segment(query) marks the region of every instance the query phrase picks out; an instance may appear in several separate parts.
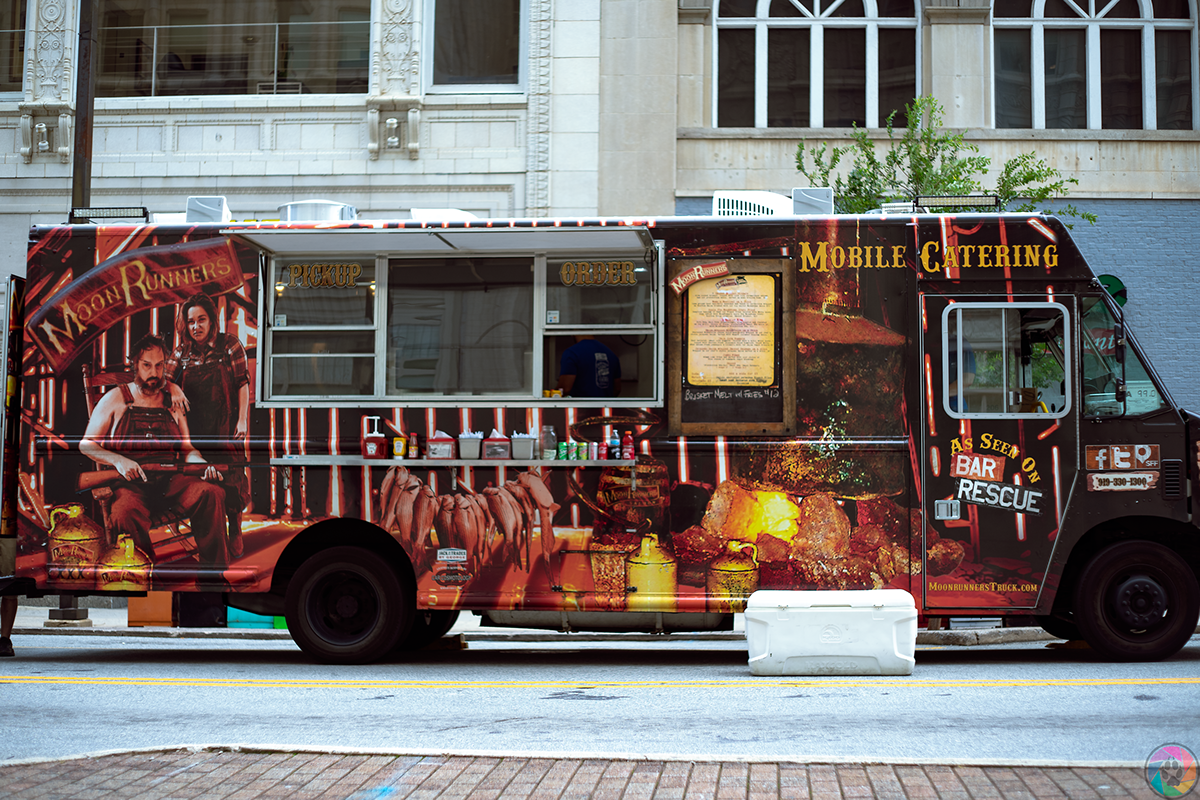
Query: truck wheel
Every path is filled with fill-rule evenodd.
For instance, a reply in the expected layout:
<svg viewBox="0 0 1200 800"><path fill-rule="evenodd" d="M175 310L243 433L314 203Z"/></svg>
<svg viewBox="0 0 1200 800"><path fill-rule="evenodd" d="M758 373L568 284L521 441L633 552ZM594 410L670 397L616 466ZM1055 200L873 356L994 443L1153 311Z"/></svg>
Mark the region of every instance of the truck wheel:
<svg viewBox="0 0 1200 800"><path fill-rule="evenodd" d="M458 610L417 610L414 614L413 624L407 636L398 642L397 651L411 651L420 649L443 637L455 623L460 615Z"/></svg>
<svg viewBox="0 0 1200 800"><path fill-rule="evenodd" d="M357 664L373 662L390 651L411 626L413 614L413 592L407 590L394 570L375 553L358 547L338 547L322 551L305 561L288 584L285 609L289 631L300 648L318 662L333 664Z"/></svg>
<svg viewBox="0 0 1200 800"><path fill-rule="evenodd" d="M1151 661L1164 659L1179 651L1195 631L1200 610L1200 589L1195 575L1185 561L1169 548L1147 541L1129 541L1112 545L1095 556L1080 576L1075 598L1074 619L1087 643L1106 659L1117 661Z"/></svg>

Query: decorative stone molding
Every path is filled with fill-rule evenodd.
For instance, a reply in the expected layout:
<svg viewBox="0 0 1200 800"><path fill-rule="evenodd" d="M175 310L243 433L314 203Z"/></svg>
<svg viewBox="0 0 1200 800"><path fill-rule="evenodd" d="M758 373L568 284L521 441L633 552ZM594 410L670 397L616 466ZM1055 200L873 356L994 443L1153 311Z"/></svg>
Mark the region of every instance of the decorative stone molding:
<svg viewBox="0 0 1200 800"><path fill-rule="evenodd" d="M419 0L382 0L374 38L372 61L372 82L375 91L367 98L368 159L377 160L382 152L393 150L405 153L409 159L418 159L420 143L420 115L423 102L420 81L420 37Z"/></svg>
<svg viewBox="0 0 1200 800"><path fill-rule="evenodd" d="M923 8L926 20L931 24L986 24L990 16L992 0L923 0Z"/></svg>
<svg viewBox="0 0 1200 800"><path fill-rule="evenodd" d="M27 64L25 93L27 102L66 102L70 100L73 84L74 65L73 61L74 43L68 41L68 17L74 14L74 4L69 5L63 0L36 0L34 52L27 55Z"/></svg>
<svg viewBox="0 0 1200 800"><path fill-rule="evenodd" d="M715 0L678 0L678 23L683 24L707 24L709 20Z"/></svg>
<svg viewBox="0 0 1200 800"><path fill-rule="evenodd" d="M548 216L550 208L550 88L552 9L552 0L529 0L529 33L530 51L527 95L528 99L526 192L525 213L531 217Z"/></svg>
<svg viewBox="0 0 1200 800"><path fill-rule="evenodd" d="M377 96L367 97L367 110L368 156L370 160L377 160L382 152L392 150L406 154L408 158L416 160L419 156L420 140L420 117L423 103L420 96Z"/></svg>

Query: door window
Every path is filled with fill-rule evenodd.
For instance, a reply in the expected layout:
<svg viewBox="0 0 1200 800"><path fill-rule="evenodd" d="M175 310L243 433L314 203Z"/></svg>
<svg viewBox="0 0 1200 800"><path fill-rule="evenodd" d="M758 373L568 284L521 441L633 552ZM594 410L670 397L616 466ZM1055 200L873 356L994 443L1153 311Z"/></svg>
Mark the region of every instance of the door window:
<svg viewBox="0 0 1200 800"><path fill-rule="evenodd" d="M1069 371L1064 366L1070 362L1068 329L1069 312L1063 305L1055 303L951 304L943 314L943 397L945 410L954 418L1002 417L1062 417L1070 406L1071 391Z"/></svg>

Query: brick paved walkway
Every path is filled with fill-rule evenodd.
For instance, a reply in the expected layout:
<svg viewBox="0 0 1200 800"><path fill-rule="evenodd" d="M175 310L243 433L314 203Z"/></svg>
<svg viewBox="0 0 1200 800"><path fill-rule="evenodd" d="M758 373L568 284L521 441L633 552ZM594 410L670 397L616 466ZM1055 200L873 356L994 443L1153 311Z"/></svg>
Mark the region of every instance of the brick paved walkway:
<svg viewBox="0 0 1200 800"><path fill-rule="evenodd" d="M826 798L1061 798L1158 797L1147 786L1141 769L1124 768L861 765L491 757L239 752L210 750L143 752L0 767L0 798L158 800L185 798L200 800L249 800L253 798L331 798L355 800L740 800L792 800Z"/></svg>

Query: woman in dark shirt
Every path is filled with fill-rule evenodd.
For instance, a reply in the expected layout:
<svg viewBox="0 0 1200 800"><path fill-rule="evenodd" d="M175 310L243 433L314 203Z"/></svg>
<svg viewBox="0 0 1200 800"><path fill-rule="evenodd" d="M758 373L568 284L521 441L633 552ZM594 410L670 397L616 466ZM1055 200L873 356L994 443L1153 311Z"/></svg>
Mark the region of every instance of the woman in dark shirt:
<svg viewBox="0 0 1200 800"><path fill-rule="evenodd" d="M240 463L245 461L245 444L248 433L249 379L245 351L237 337L217 331L218 318L213 300L207 294L195 294L182 305L176 326L180 342L166 365L165 378L181 387L187 402L187 419L193 444L212 463ZM248 497L244 468L233 468L226 474L225 481L229 556L235 558L242 556L241 514Z"/></svg>

